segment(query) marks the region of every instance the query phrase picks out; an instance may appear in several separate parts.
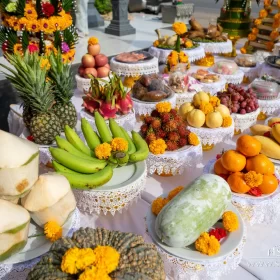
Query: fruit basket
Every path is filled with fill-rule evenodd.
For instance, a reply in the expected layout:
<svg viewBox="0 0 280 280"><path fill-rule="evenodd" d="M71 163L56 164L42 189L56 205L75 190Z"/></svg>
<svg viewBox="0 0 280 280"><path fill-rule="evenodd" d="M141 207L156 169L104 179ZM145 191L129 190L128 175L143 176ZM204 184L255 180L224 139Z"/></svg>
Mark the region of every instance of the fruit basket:
<svg viewBox="0 0 280 280"><path fill-rule="evenodd" d="M148 212L146 217L147 233L156 245L157 249L164 261L166 270L172 275L174 279L217 279L228 273L233 269L237 268L242 258L243 249L246 241L246 227L236 207L229 203L225 202L224 213L223 215L218 214L215 221L203 226L209 233L195 233L189 229L187 232L192 232L193 236L186 234L182 222L182 220L191 227L188 221L200 221L200 225L204 223L202 219L208 215L204 212L213 210L207 206L205 210L201 206L201 201L197 202L196 197L190 195L195 185L200 192L204 192L210 186L212 187L211 192L215 186L212 175L207 174L198 178L186 188L178 187L170 192L156 199L152 204L151 208ZM210 238L213 243L211 247L214 251L210 252L206 250L200 253L199 242L198 240L204 238ZM237 221L238 225L228 233L224 220L229 213ZM178 228L172 233L168 227L167 219L176 220L173 226ZM204 189L201 183L200 179L208 182L209 186ZM219 178L221 186L227 183ZM214 231L223 233L223 235L214 235ZM205 194L205 199L211 199L209 195ZM194 201L192 205L183 201ZM196 218L192 217L197 215L198 212L200 216ZM187 188L189 193L184 192ZM160 205L161 200L164 204Z"/></svg>

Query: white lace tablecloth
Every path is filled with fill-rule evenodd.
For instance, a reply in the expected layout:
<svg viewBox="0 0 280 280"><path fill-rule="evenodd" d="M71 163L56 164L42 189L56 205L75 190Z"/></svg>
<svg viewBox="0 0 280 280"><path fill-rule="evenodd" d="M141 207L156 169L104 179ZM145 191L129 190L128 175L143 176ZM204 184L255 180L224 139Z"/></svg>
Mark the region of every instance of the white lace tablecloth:
<svg viewBox="0 0 280 280"><path fill-rule="evenodd" d="M258 66L257 73L258 77L262 77L263 75L267 75L272 76L277 79L280 79L280 68L273 67L271 66L266 63L263 63Z"/></svg>
<svg viewBox="0 0 280 280"><path fill-rule="evenodd" d="M176 151L168 151L161 155L155 155L150 153L147 160L147 166L149 174L157 173L159 175L163 174L161 173L176 175L181 175L186 168L193 167L200 163L202 159L202 148L201 144L197 146L186 146Z"/></svg>
<svg viewBox="0 0 280 280"><path fill-rule="evenodd" d="M110 65L111 71L115 72L117 75L122 76L131 76L133 77L146 74L150 74L157 73L159 72L158 63L158 58L155 57L152 59L144 62L131 64L133 63L123 63L116 61L115 58L111 58Z"/></svg>
<svg viewBox="0 0 280 280"><path fill-rule="evenodd" d="M3 264L2 265L0 261L0 279L3 280L25 280L28 274L32 267L36 265L44 254L43 255L34 259L24 262L12 265L7 265ZM71 228L67 234L68 237L72 236L73 232L74 232L80 228L80 213L78 209L76 208L75 212L73 213L72 224Z"/></svg>
<svg viewBox="0 0 280 280"><path fill-rule="evenodd" d="M175 96L176 94L176 106L178 107L182 105L183 103L188 102L192 102L193 98L193 97L197 92L195 91L191 91L193 92L176 93Z"/></svg>
<svg viewBox="0 0 280 280"><path fill-rule="evenodd" d="M91 79L87 79L79 76L79 74L76 74L75 77L77 85L77 89L82 92L87 91L89 90L91 86L90 83ZM106 77L101 79L104 79L102 80L109 81L109 77ZM102 85L102 81L98 81L101 83ZM104 82L103 83L104 85Z"/></svg>
<svg viewBox="0 0 280 280"><path fill-rule="evenodd" d="M219 74L219 76L226 80L227 83L237 84L241 84L243 80L244 76L244 72L239 69L234 75L227 75ZM209 71L215 74L217 74L217 73L213 71L213 68L209 68Z"/></svg>
<svg viewBox="0 0 280 280"><path fill-rule="evenodd" d="M202 84L203 91L204 91L211 94L211 95L215 95L217 92L222 91L225 89L225 84L226 86L227 80L225 78L221 77L220 76L220 80L214 83L200 83L201 86Z"/></svg>
<svg viewBox="0 0 280 280"><path fill-rule="evenodd" d="M276 99L270 100L262 100L258 99L259 109L260 107L260 112L264 113L268 115L272 115L273 114L278 115L280 112L280 98Z"/></svg>
<svg viewBox="0 0 280 280"><path fill-rule="evenodd" d="M231 126L223 128L224 127L216 128L205 128L207 127L196 128L189 126L188 125L188 129L198 135L203 145L212 145L212 144L216 145L216 144L224 141L233 137L234 133L234 121Z"/></svg>
<svg viewBox="0 0 280 280"><path fill-rule="evenodd" d="M135 115L137 116L151 114L151 113L155 108L155 107L158 102L146 102L138 100L134 98L132 98L134 106ZM172 96L162 101L167 101L171 103L172 108L175 108L176 106L176 94L173 94Z"/></svg>
<svg viewBox="0 0 280 280"><path fill-rule="evenodd" d="M225 42L196 42L205 49L205 53L217 54L224 53L228 53L232 52L233 48L232 47L232 43L229 39Z"/></svg>
<svg viewBox="0 0 280 280"><path fill-rule="evenodd" d="M155 57L157 57L160 64L161 63L166 63L168 55L169 55L172 50L170 49L162 49L157 47L151 46L149 49L149 53ZM200 59L205 57L205 52L203 47L202 46L198 46L198 47L191 49L182 49L183 52L188 55L190 63Z"/></svg>
<svg viewBox="0 0 280 280"><path fill-rule="evenodd" d="M260 108L259 107L256 111L242 115L243 114L237 114L235 113L231 114L235 124L235 130L237 131L241 130L239 131L243 132L257 122L257 118L260 112Z"/></svg>

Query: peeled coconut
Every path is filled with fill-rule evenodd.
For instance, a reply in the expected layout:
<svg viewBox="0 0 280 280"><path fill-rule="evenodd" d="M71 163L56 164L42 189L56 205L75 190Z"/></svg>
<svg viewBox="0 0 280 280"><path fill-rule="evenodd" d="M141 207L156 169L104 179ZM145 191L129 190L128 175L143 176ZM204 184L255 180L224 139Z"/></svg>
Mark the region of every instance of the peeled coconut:
<svg viewBox="0 0 280 280"><path fill-rule="evenodd" d="M27 193L36 181L38 179L39 169L39 147L35 144L27 140L18 137L12 134L0 130L0 198L8 200L14 200L27 194Z"/></svg>
<svg viewBox="0 0 280 280"><path fill-rule="evenodd" d="M25 209L29 211L34 222L41 227L44 227L45 224L50 221L55 221L61 226L65 223L75 209L76 207L76 201L68 180L64 176L54 173L41 174L34 186L30 192L27 196L23 198L21 202Z"/></svg>
<svg viewBox="0 0 280 280"><path fill-rule="evenodd" d="M0 218L1 216L0 223L0 262L8 258L18 252L24 248L27 242L29 230L30 220L30 216L27 210L20 206L12 203L8 201L0 199Z"/></svg>

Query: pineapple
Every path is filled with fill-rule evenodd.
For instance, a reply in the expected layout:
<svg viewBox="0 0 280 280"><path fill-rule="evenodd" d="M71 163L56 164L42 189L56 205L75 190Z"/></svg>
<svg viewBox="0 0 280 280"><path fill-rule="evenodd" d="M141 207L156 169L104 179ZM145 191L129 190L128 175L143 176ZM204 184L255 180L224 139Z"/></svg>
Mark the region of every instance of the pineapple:
<svg viewBox="0 0 280 280"><path fill-rule="evenodd" d="M73 76L71 72L71 66L68 64L64 64L62 58L60 50L56 55L52 53L50 59L51 67L48 76L51 80L54 86L55 95L55 99L56 103L53 107L54 113L57 115L61 122L61 123L63 129L66 124L73 128L77 125L77 113L75 108L71 101L70 101L73 95Z"/></svg>
<svg viewBox="0 0 280 280"><path fill-rule="evenodd" d="M10 63L14 66L15 70L5 65L1 64L0 65L11 73L5 73L6 77L12 84L19 94L19 96L23 101L25 119L24 121L28 124L31 134L34 138L35 143L39 144L48 145L53 143L55 136L59 135L61 130L61 126L59 118L54 113L52 107L55 102L54 97L54 90L52 84L46 81L47 77L47 71L46 67L41 67L44 57L40 57L37 53L32 53L26 52L24 56L5 54Z"/></svg>

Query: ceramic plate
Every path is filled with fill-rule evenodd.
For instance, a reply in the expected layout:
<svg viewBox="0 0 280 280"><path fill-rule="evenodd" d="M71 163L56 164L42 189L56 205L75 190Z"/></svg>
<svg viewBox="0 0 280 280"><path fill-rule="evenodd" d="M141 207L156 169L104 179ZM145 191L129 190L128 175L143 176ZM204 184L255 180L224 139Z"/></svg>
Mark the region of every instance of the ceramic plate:
<svg viewBox="0 0 280 280"><path fill-rule="evenodd" d="M152 213L150 209L147 215L147 225L149 233L155 243L162 249L169 254L173 255L173 256L187 260L194 261L214 261L220 259L234 251L239 245L242 241L245 232L244 228L244 224L242 219L239 213L234 206L230 204L227 209L228 210L234 212L238 216L239 222L239 226L238 230L230 233L228 233L227 237L221 240L221 248L219 253L213 256L209 256L199 253L201 252L196 251L193 244L187 247L183 248L178 248L170 247L166 245L162 242L160 240L157 236L155 230L155 226L156 216ZM221 227L221 223L217 222L214 227L218 226Z"/></svg>
<svg viewBox="0 0 280 280"><path fill-rule="evenodd" d="M130 53L142 54L145 55L145 58L141 60L134 62L128 62L122 61L117 59L117 55L115 58L116 61L121 63L130 64L137 64L145 62L153 59L154 58L149 52L143 51L134 51Z"/></svg>
<svg viewBox="0 0 280 280"><path fill-rule="evenodd" d="M40 236L38 237L28 238L27 244L26 245L23 249L23 250L16 254L12 256L8 259L1 263L0 264L4 264L9 265L18 263L28 261L35 258L40 256L48 252L52 244L51 242L47 240L44 236ZM29 233L28 236L30 236L43 233L43 229L38 226L32 221L31 221L29 229ZM77 213L74 211L70 218L68 220L63 227L63 236L67 235L73 225L74 215Z"/></svg>

